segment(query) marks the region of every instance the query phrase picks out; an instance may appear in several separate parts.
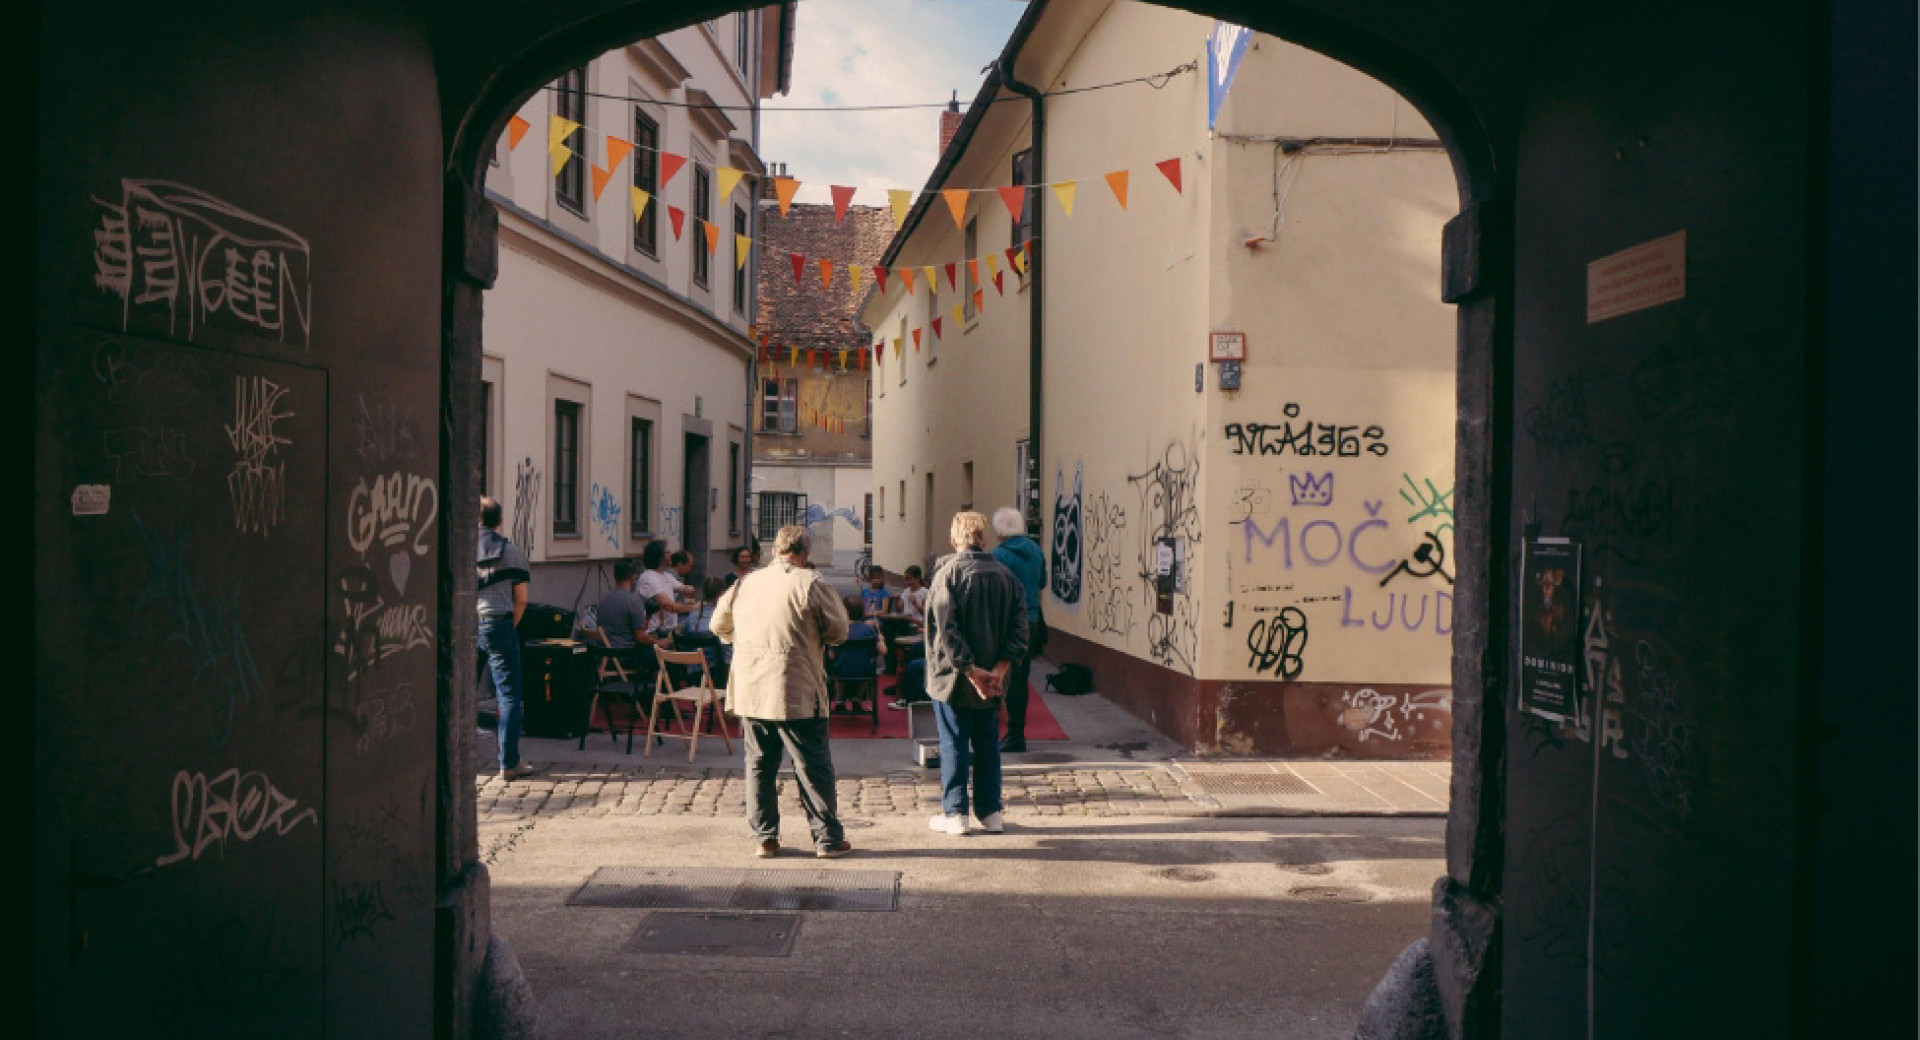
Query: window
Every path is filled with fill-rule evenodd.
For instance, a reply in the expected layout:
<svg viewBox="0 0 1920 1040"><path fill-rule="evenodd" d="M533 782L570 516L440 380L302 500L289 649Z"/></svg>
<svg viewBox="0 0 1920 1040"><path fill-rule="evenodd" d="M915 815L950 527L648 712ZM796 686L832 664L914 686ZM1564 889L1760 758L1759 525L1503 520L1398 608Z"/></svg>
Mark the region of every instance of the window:
<svg viewBox="0 0 1920 1040"><path fill-rule="evenodd" d="M874 383L870 376L866 382L866 391L863 397L864 410L863 437L871 438L872 434L873 414L873 399Z"/></svg>
<svg viewBox="0 0 1920 1040"><path fill-rule="evenodd" d="M579 431L582 406L577 402L556 399L554 406L553 477L552 519L553 534L557 536L578 536L579 530L577 501L579 484Z"/></svg>
<svg viewBox="0 0 1920 1040"><path fill-rule="evenodd" d="M728 527L729 533L737 535L740 529L741 446L737 441L729 443L729 458Z"/></svg>
<svg viewBox="0 0 1920 1040"><path fill-rule="evenodd" d="M870 547L873 541L873 527L875 516L875 497L873 493L867 493L864 497L864 515L863 536L864 544Z"/></svg>
<svg viewBox="0 0 1920 1040"><path fill-rule="evenodd" d="M960 507L963 511L973 509L974 474L974 465L972 461L963 462L961 494L962 498Z"/></svg>
<svg viewBox="0 0 1920 1040"><path fill-rule="evenodd" d="M905 517L905 480L903 478L898 481L896 513L897 517Z"/></svg>
<svg viewBox="0 0 1920 1040"><path fill-rule="evenodd" d="M762 432L797 433L797 379L763 379Z"/></svg>
<svg viewBox="0 0 1920 1040"><path fill-rule="evenodd" d="M749 289L748 271L746 265L740 262L740 258L736 256L733 278L733 308L737 313L746 314ZM736 205L734 209L733 229L736 236L748 235L748 221L746 209ZM741 248L737 236L734 245L735 250Z"/></svg>
<svg viewBox="0 0 1920 1040"><path fill-rule="evenodd" d="M1023 207L1021 218L1012 223L1010 246L1019 247L1032 238L1034 216L1040 201L1029 197L1028 204ZM1011 183L1016 186L1031 185L1034 179L1033 160L1031 148L1014 154L1012 162Z"/></svg>
<svg viewBox="0 0 1920 1040"><path fill-rule="evenodd" d="M1016 441L1015 477L1016 481L1015 502L1025 518L1030 535L1039 532L1039 498L1037 473L1030 457L1030 442L1027 438Z"/></svg>
<svg viewBox="0 0 1920 1040"><path fill-rule="evenodd" d="M583 66L564 73L559 82L556 98L556 115L582 125L569 136L565 142L571 153L568 159L555 176L555 196L560 204L578 215L585 216L586 182L586 103L587 68Z"/></svg>
<svg viewBox="0 0 1920 1040"><path fill-rule="evenodd" d="M978 287L975 271L978 260L978 247L977 218L968 220L964 234L965 243L964 248L966 256L969 262L965 277L965 289L963 301L963 313L966 320L971 321L975 316L974 293Z"/></svg>
<svg viewBox="0 0 1920 1040"><path fill-rule="evenodd" d="M757 535L761 541L770 544L774 541L781 527L799 524L804 515L804 496L788 492L760 492L757 499L758 523Z"/></svg>
<svg viewBox="0 0 1920 1040"><path fill-rule="evenodd" d="M692 206L696 225L692 236L693 254L693 280L696 285L706 288L709 284L711 260L704 231L698 222L709 222L711 217L711 184L710 175L704 166L695 166Z"/></svg>
<svg viewBox="0 0 1920 1040"><path fill-rule="evenodd" d="M648 534L651 517L651 467L653 422L633 417L630 421L629 468L629 532L631 537L640 538Z"/></svg>
<svg viewBox="0 0 1920 1040"><path fill-rule="evenodd" d="M940 270L937 266L933 268L934 276L929 279L927 298L928 302L927 344L928 360L929 365L937 360L940 336L933 333L933 320L942 318L937 290L937 277Z"/></svg>
<svg viewBox="0 0 1920 1040"><path fill-rule="evenodd" d="M648 194L650 200L658 194L659 153L660 133L658 124L636 108L634 116L634 141L636 148L632 158L633 185ZM650 257L658 259L659 213L661 204L656 199L648 204L634 227L634 247Z"/></svg>
<svg viewBox="0 0 1920 1040"><path fill-rule="evenodd" d="M752 24L748 12L743 11L736 15L735 65L743 75L748 72L752 56L751 37Z"/></svg>
<svg viewBox="0 0 1920 1040"><path fill-rule="evenodd" d="M907 370L906 353L911 347L907 326L906 318L903 314L898 323L899 337L895 340L900 358L898 384L904 386L906 382Z"/></svg>
<svg viewBox="0 0 1920 1040"><path fill-rule="evenodd" d="M481 415L479 445L479 485L481 495L490 494L489 481L490 460L489 456L493 427L493 400L494 386L492 382L483 380L481 395Z"/></svg>
<svg viewBox="0 0 1920 1040"><path fill-rule="evenodd" d="M878 487L878 518L884 521L885 511L885 497L884 486Z"/></svg>

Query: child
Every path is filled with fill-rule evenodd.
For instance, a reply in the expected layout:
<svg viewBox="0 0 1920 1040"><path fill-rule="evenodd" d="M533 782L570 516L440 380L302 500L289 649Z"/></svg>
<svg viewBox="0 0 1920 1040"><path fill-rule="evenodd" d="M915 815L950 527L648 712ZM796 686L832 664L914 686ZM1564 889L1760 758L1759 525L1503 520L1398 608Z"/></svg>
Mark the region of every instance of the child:
<svg viewBox="0 0 1920 1040"><path fill-rule="evenodd" d="M874 567L869 576L869 587L862 590L860 601L867 617L876 617L886 613L892 598L885 588L885 576L883 571Z"/></svg>
<svg viewBox="0 0 1920 1040"><path fill-rule="evenodd" d="M866 619L866 610L862 598L849 596L843 601L850 620L847 643L834 650L828 676L833 679L877 681L879 663L884 657L886 644L877 626ZM835 707L853 711L855 701L836 698ZM862 640L873 640L873 645L848 645ZM843 688L840 682L835 682L836 693Z"/></svg>

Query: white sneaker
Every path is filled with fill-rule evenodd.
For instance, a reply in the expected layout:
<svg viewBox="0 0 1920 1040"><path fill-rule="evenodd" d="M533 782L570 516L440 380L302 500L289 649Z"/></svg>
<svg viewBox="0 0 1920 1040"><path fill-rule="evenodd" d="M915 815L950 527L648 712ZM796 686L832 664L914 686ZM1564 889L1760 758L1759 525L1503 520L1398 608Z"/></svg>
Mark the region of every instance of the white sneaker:
<svg viewBox="0 0 1920 1040"><path fill-rule="evenodd" d="M932 830L955 836L966 836L969 832L965 817L960 815L934 815L929 820L929 826Z"/></svg>
<svg viewBox="0 0 1920 1040"><path fill-rule="evenodd" d="M1001 812L995 812L979 819L981 829L990 834L999 834L1004 832L1004 822Z"/></svg>

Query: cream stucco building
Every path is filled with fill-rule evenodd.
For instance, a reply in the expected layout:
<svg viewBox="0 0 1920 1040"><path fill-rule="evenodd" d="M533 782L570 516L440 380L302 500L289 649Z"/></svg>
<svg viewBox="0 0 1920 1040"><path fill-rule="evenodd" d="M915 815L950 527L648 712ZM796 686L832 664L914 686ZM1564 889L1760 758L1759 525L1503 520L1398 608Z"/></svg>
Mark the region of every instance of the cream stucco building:
<svg viewBox="0 0 1920 1040"><path fill-rule="evenodd" d="M756 345L749 339L758 249L736 254L736 234L759 240L758 192L765 169L758 152L758 104L786 87L791 69L791 4L733 14L607 52L528 99L497 149L486 187L500 219L499 279L485 300L485 489L505 504L507 531L534 561L533 599L574 609L593 602L606 581L603 563L638 553L654 537L694 552L704 573L724 573L726 549L746 537ZM557 139L573 153L557 171L548 143L554 116L581 126ZM636 188L647 196L636 221ZM712 250L702 223L715 226Z"/></svg>
<svg viewBox="0 0 1920 1040"><path fill-rule="evenodd" d="M894 570L942 551L953 511L1022 503L1050 560L1050 658L1089 663L1101 692L1198 751L1439 755L1449 742L1455 324L1440 296L1441 228L1458 209L1449 158L1420 114L1384 85L1330 59L1270 37L1254 36L1210 133L1206 49L1213 21L1133 2L1034 3L1020 24L883 263L898 268L981 260L981 309L967 289L934 297L894 281L868 301L862 317L884 342L874 387L875 558ZM974 190L958 227L940 190L1031 184L1018 224L997 192ZM992 279L984 260L1007 267L1007 247L1034 237L1033 268ZM1149 84L1060 93L1173 69L1193 61L1200 72ZM1124 208L1106 174L1128 171ZM1211 356L1245 344L1237 370ZM1071 213L1054 185L1074 181Z"/></svg>

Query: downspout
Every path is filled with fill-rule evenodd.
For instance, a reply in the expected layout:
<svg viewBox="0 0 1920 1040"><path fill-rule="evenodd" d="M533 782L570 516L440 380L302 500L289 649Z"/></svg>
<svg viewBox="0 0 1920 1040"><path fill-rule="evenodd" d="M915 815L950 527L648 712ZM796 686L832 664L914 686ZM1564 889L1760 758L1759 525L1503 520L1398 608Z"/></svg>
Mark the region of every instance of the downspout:
<svg viewBox="0 0 1920 1040"><path fill-rule="evenodd" d="M1035 248L1030 254L1029 409L1029 462L1032 472L1029 490L1037 506L1039 494L1039 476L1044 470L1043 437L1043 341L1044 319L1042 266L1045 254L1044 248ZM1031 152L1031 183L1036 187L1046 184L1045 167L1045 95L1038 89L1019 80L1013 72L1013 56L1003 56L999 64L1002 81L1008 89L1030 100L1032 111ZM1043 198L1034 198L1031 204L1033 240L1043 240L1042 227L1046 208ZM1029 481L1029 474L1020 474L1022 482Z"/></svg>

